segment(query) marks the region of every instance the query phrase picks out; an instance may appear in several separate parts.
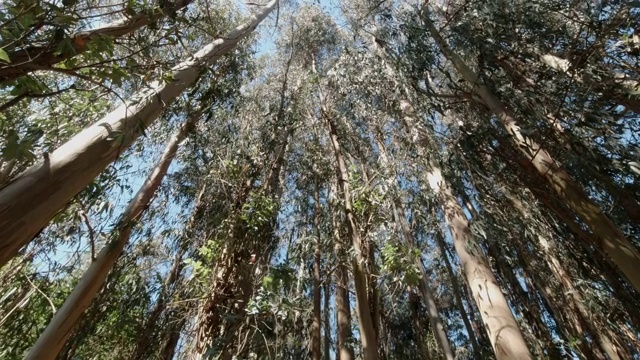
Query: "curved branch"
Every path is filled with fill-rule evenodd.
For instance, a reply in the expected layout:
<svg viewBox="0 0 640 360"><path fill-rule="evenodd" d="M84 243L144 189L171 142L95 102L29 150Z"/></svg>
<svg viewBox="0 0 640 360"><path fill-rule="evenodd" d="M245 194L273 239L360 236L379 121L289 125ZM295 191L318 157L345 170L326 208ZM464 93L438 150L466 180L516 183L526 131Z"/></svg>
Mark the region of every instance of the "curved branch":
<svg viewBox="0 0 640 360"><path fill-rule="evenodd" d="M0 84L14 80L19 77L43 68L47 68L73 57L83 52L88 48L87 44L100 37L121 37L135 31L183 8L190 4L194 0L176 0L164 4L150 12L119 20L101 27L72 34L69 39L73 51L58 54L57 44L51 43L39 46L35 45L11 52L8 55L11 60L9 64L0 63Z"/></svg>

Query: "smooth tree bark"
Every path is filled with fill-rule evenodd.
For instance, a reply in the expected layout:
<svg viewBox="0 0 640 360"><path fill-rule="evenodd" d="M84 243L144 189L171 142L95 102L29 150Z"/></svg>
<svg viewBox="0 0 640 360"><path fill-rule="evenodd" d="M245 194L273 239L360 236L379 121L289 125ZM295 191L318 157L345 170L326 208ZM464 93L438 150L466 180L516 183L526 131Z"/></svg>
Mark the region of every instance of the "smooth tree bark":
<svg viewBox="0 0 640 360"><path fill-rule="evenodd" d="M429 322L437 342L446 360L454 360L454 355L442 320L439 313L437 305L429 284L427 273L421 258L417 257L415 263L422 276L418 288L427 307L429 318ZM414 124L416 123L414 108L408 100L402 98L401 103L401 113L405 127L408 128L412 142L417 146L419 157L424 157L424 151L423 146L419 142ZM407 245L411 249L416 248L416 242L406 219L404 206L400 198L396 196L393 200L393 204L395 207L395 213ZM377 53L382 59L388 73L394 80L397 86L403 89L404 97L408 98L407 92L398 80L399 73L385 60L386 56L385 50L375 38L373 43ZM390 163L383 140L378 137L377 142L379 150L379 160L383 169L389 168ZM400 184L398 179L394 179L395 186L399 188ZM474 336L471 332L469 336Z"/></svg>
<svg viewBox="0 0 640 360"><path fill-rule="evenodd" d="M512 142L527 158L535 168L540 176L544 177L550 184L558 196L580 217L593 233L599 237L600 241L595 244L609 255L634 287L640 291L640 271L637 271L637 266L640 262L640 255L616 225L603 213L598 204L589 198L582 188L550 154L532 139L525 136L521 131L519 123L513 114L487 86L483 84L480 78L464 61L461 57L450 48L431 20L427 5L425 1L423 23L443 54L453 65L460 75L469 85L486 106L496 115L509 135Z"/></svg>
<svg viewBox="0 0 640 360"><path fill-rule="evenodd" d="M355 358L353 349L349 343L349 341L352 335L351 330L351 315L349 293L348 287L349 283L348 269L345 264L339 264L336 270L336 298L335 298L337 317L337 354L336 358L340 360L352 360ZM339 253L344 254L344 250L341 248Z"/></svg>
<svg viewBox="0 0 640 360"><path fill-rule="evenodd" d="M419 291L426 306L430 325L435 338L443 354L444 359L449 360L454 360L454 355L443 322L440 316L435 298L428 280L428 274L420 256L415 258L415 264L421 275L420 282L418 286ZM407 247L411 250L416 249L417 245L407 219L404 206L399 196L396 196L393 201L395 216L404 237ZM378 138L379 160L383 169L389 168L390 162L383 142ZM395 178L394 182L399 182ZM395 184L398 188L400 184ZM408 107L403 108L408 110ZM408 114L403 115L408 116Z"/></svg>
<svg viewBox="0 0 640 360"><path fill-rule="evenodd" d="M106 244L84 274L62 306L56 313L27 355L24 360L54 360L62 348L71 332L75 327L83 314L102 287L110 271L125 247L137 222L150 204L167 172L168 168L175 157L178 147L195 125L196 117L190 117L187 121L171 139L167 145L159 161L151 173L128 205L120 219L112 235L111 241Z"/></svg>
<svg viewBox="0 0 640 360"><path fill-rule="evenodd" d="M81 31L71 34L68 39L71 50L62 52L58 51L58 43L54 42L42 45L34 45L8 52L10 63L0 62L0 84L6 83L22 76L38 70L46 70L59 63L72 58L86 51L90 43L96 39L105 37L118 38L132 33L141 28L157 21L179 10L187 7L194 0L176 0L174 1L161 1L159 6L150 11L137 14L131 17L126 17L93 29Z"/></svg>
<svg viewBox="0 0 640 360"><path fill-rule="evenodd" d="M478 252L472 253L466 249L472 239L468 221L465 216L460 205L454 196L448 183L443 177L439 168L433 160L427 160L425 164L429 186L436 195L452 234L454 246L473 296L482 318L495 354L498 360L507 359L533 359L513 314L484 255ZM405 101L402 103L403 121L411 134L418 134L415 110L409 102Z"/></svg>
<svg viewBox="0 0 640 360"><path fill-rule="evenodd" d="M380 292L378 288L379 271L376 262L375 244L371 240L369 234L369 226L364 226L361 230L362 247L366 266L366 280L367 298L369 302L370 312L375 335L376 343L380 345L380 334L382 329L381 312L382 311L380 306L381 302ZM361 162L360 164L362 180L365 184L370 184L370 169ZM378 357L384 358L383 347L379 347ZM356 159L347 153L352 164L358 163Z"/></svg>
<svg viewBox="0 0 640 360"><path fill-rule="evenodd" d="M204 69L232 49L243 39L249 36L258 25L276 6L278 0L271 0L261 11L251 16L248 21L228 33L205 46L189 59L174 67L171 73L172 80L165 83L158 81L134 95L131 101L122 105L88 128L81 132L50 154L45 154L44 160L32 166L15 178L0 191L0 267L17 254L20 248L25 245L77 194L88 185L153 123L167 106L185 90L196 82Z"/></svg>
<svg viewBox="0 0 640 360"><path fill-rule="evenodd" d="M483 254L479 253L470 253L466 249L471 239L469 225L460 205L453 195L450 186L442 176L440 169L433 160L427 158L425 162L428 183L436 195L452 234L455 249L462 265L464 274L482 318L495 354L498 360L505 359L532 359L531 354L503 293ZM432 146L422 130L417 127L417 115L413 106L407 99L400 100L401 120L409 133L411 142L416 146L421 157L426 158L424 151L424 146ZM375 41L379 53L384 60L386 56L385 49L380 47L379 42ZM385 62L386 69L397 78L396 72L389 64ZM408 94L407 89L403 87L403 92Z"/></svg>
<svg viewBox="0 0 640 360"><path fill-rule="evenodd" d="M360 333L360 340L363 350L363 360L377 360L378 356L378 351L377 340L367 293L367 267L365 263L366 259L363 247L363 241L360 235L359 229L356 224L351 201L348 171L338 136L338 132L335 120L322 104L322 115L328 123L330 138L337 164L338 182L338 187L342 196L344 210L346 219L347 231L352 243L352 246L355 252L355 256L352 260L352 270L354 278L355 291L356 295L356 310Z"/></svg>
<svg viewBox="0 0 640 360"><path fill-rule="evenodd" d="M172 296L176 296L170 293L171 289L184 280L183 271L185 265L183 259L186 252L192 229L200 214L200 210L202 206L202 199L207 187L206 182L201 188L195 202L195 205L189 220L183 231L177 252L172 263L154 306L147 317L146 322L137 340L136 345L130 360L143 360L147 358L153 343L154 334L158 322L163 314L165 313Z"/></svg>
<svg viewBox="0 0 640 360"><path fill-rule="evenodd" d="M477 250L473 252L468 251L472 237L468 222L457 200L453 195L449 186L443 177L439 168L432 166L428 176L429 185L438 198L451 232L455 248L469 286L482 318L497 360L516 359L533 359L513 314L484 255Z"/></svg>
<svg viewBox="0 0 640 360"><path fill-rule="evenodd" d="M529 334L530 346L537 358L544 356L544 348L551 349L552 338L548 325L540 326L541 318L541 310L537 301L532 301L529 293L524 287L517 277L513 267L505 260L507 257L501 247L491 241L486 241L488 255L498 274L502 280L503 286L507 289L506 293L512 301L513 308L518 309L525 320L522 324L522 331ZM526 276L522 281L526 283Z"/></svg>
<svg viewBox="0 0 640 360"><path fill-rule="evenodd" d="M447 274L451 283L451 290L454 296L455 301L459 311L474 353L477 359L482 358L479 344L476 335L481 336L481 334L477 334L469 319L469 316L464 306L461 293L462 289L461 285L458 281L457 277L453 270L447 254L445 241L442 234L438 231L434 236L444 263ZM482 329L478 329L478 331L482 331Z"/></svg>
<svg viewBox="0 0 640 360"><path fill-rule="evenodd" d="M311 352L313 360L318 360L322 359L321 346L321 262L320 213L320 198L317 183L314 192L314 226L316 230L316 243L314 252L313 279L313 322L311 330Z"/></svg>

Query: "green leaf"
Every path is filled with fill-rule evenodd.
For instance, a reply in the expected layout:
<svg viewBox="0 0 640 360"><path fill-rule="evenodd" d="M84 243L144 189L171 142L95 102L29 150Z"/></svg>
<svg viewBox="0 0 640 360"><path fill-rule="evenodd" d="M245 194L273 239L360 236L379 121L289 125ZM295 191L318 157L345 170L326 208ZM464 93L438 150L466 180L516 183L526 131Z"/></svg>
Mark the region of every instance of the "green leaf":
<svg viewBox="0 0 640 360"><path fill-rule="evenodd" d="M0 60L4 61L8 63L11 63L10 59L7 53L2 49L0 49Z"/></svg>

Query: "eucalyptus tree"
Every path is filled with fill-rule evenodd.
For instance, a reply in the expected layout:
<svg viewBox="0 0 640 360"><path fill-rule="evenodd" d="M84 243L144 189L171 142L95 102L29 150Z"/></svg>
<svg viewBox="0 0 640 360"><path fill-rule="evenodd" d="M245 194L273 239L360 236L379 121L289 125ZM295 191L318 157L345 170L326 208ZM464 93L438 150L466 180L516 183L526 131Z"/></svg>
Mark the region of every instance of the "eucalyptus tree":
<svg viewBox="0 0 640 360"><path fill-rule="evenodd" d="M472 84L474 92L502 123L514 144L534 166L539 173L548 180L555 191L582 219L601 240L597 245L613 259L636 289L640 289L640 280L632 265L640 260L640 256L621 231L603 213L598 204L589 198L581 187L562 166L557 163L551 155L534 140L521 133L521 127L512 110L508 109L501 101L482 81L479 77L459 55L451 49L430 18L430 12L425 5L423 22L445 57L450 60L460 75L467 83Z"/></svg>
<svg viewBox="0 0 640 360"><path fill-rule="evenodd" d="M300 79L296 79L292 64L296 49L292 46L281 55L284 60L283 68L276 67L280 82L271 84L252 84L252 94L259 94L263 102L247 101L235 108L238 124L244 133L237 134L254 139L254 143L238 150L246 153L248 157L265 156L270 162L265 164L250 160L251 172L240 171L234 179L241 190L231 195L235 199L233 205L227 208L228 213L217 215L218 220L208 232L216 234L203 248L218 248L214 259L204 258L198 262L198 266L209 268L210 279L205 280L205 298L198 310L196 351L207 356L219 353L225 358L233 355L236 342L236 330L243 326L245 309L254 292L255 277L261 267L267 266L277 241L274 232L282 189L280 185L289 142L295 128L295 118L290 114L291 108L296 106L292 96L298 92L301 85ZM261 126L267 135L255 134L249 124L253 121L255 114L266 112L267 116ZM236 158L228 166L232 168L244 166L246 159ZM225 316L222 309L234 314L233 318ZM238 154L230 153L232 159ZM223 198L216 201L224 202Z"/></svg>
<svg viewBox="0 0 640 360"><path fill-rule="evenodd" d="M106 262L103 261L101 266L96 262L92 264L92 268L99 269L98 273L103 280L92 278L90 274L86 274L85 276L88 280L84 284L89 284L90 291L84 291L88 289L79 287L74 294L74 299L81 299L82 304L78 306L75 306L79 304L73 300L69 300L65 309L70 311L72 315L72 321L68 322L69 318L64 311L59 311L54 319L58 322L61 320L66 328L73 326L74 319L77 319L80 314L86 307L97 290L99 290L102 283L106 275L113 263L117 258L122 248L127 241L128 236L119 236L120 241L117 242L117 248L112 248L109 246L104 246L103 253L109 256L99 256L99 260L106 260ZM229 67L228 61L219 61L220 65L215 67L211 67L214 76L213 85L214 88L223 81L226 75L224 72L229 70L236 71ZM89 236L91 241L92 251L94 247L94 235L98 238L103 236L92 230L89 220L85 215L87 226L90 232ZM148 206L148 201L143 201L138 204L137 209L132 214L134 215ZM207 96L219 96L224 94L218 88L213 91L209 91ZM130 233L131 228L136 222L125 221L126 234ZM59 332L55 331L53 335L58 336L68 336L69 332ZM63 341L57 341L56 347L59 349L63 344ZM247 32L241 33L241 37L246 37L251 30L247 30ZM41 342L51 338L51 336L43 336ZM229 41L220 41L224 47ZM48 354L54 354L50 349L45 352ZM92 321L98 321L96 317L91 317ZM186 42L191 36L190 35L184 38ZM107 180L107 186L112 186L109 183L111 179ZM222 52L230 50L228 48L224 48ZM193 92L190 95L192 100L194 99ZM204 79L211 79L207 74ZM159 172L160 178L161 178L163 174ZM263 12L261 16L267 16ZM92 254L92 260L96 255ZM247 27L251 28L251 23ZM101 182L97 184L101 187ZM202 76L198 75L198 77L203 78ZM255 17L253 21L257 21ZM165 160L165 165L168 164ZM170 160L170 156L167 160ZM53 333L49 332L49 335ZM237 71L242 71L241 69Z"/></svg>
<svg viewBox="0 0 640 360"><path fill-rule="evenodd" d="M75 327L59 358L100 356L117 343L123 358L405 359L533 358L632 359L638 356L639 299L632 262L639 247L637 160L637 34L639 9L633 2L571 2L556 0L463 2L361 1L315 3L286 2L278 11L273 47L259 46L259 58L243 45L208 67L204 58L180 62L191 48L205 47L197 56L227 51L236 40L224 38L203 47L204 39L237 21L228 12L198 1L183 12L162 11L188 2L164 2L154 12L126 11L127 6L110 2L100 9L89 2L63 3L61 8L76 8L67 38L80 40L90 15L102 20L150 22L96 50L102 37L87 39L87 50L46 66L48 71L26 71L5 86L1 128L4 134L0 175L0 219L20 218L10 194L20 187L32 189L38 153L58 148L87 124L83 118L71 124L64 114L100 118L115 99L114 90L132 99L148 99L128 106L141 112L153 136L129 146L142 131L139 122L112 115L114 131L92 130L105 154L77 158L92 163L86 174L70 162L42 179L72 178L82 172L82 182L54 188L55 206L43 197L33 209L44 209L37 231L58 211L56 219L26 248L33 234L9 244L24 249L0 272L0 334L23 333L0 347L4 357L20 358L53 315L51 326ZM112 204L118 188L131 185L125 174L135 161L146 164L151 150L163 146L165 129L174 129L197 104L209 115L188 140L175 165L143 217L116 224L114 233L133 231L125 251L126 236L95 257L109 226L97 225L117 218L114 210L100 210L102 203ZM71 265L62 266L48 255L69 245L87 246L86 257L73 252ZM32 35L27 24L14 35L52 45L56 41L47 25ZM274 4L233 33L245 37ZM105 73L116 65L129 75L122 83ZM95 299L75 326L63 316L80 314L95 294ZM155 93L143 84L153 78L163 78ZM102 274L81 273L83 261ZM56 15L54 5L45 2L47 16ZM153 120L167 106L165 121ZM195 83L189 92L181 78ZM63 303L77 281L76 292ZM58 149L48 159L60 158Z"/></svg>
<svg viewBox="0 0 640 360"><path fill-rule="evenodd" d="M50 154L46 154L45 159L34 165L16 177L0 191L1 224L3 228L0 264L4 264L44 226L50 221L51 217L91 181L142 133L143 129L152 124L166 107L179 95L197 81L202 70L228 52L241 40L249 36L258 24L275 8L277 1L274 0L229 33L205 46L191 58L174 67L165 80L156 81L133 96L131 101L120 106L105 117L80 133ZM21 220L19 215L29 217L29 221Z"/></svg>
<svg viewBox="0 0 640 360"><path fill-rule="evenodd" d="M86 1L73 1L57 4L48 2L20 1L4 3L0 13L3 20L3 36L0 53L0 83L6 83L38 70L56 70L53 66L86 52L98 53L107 50L116 38L123 37L143 27L156 22L164 17L175 16L176 12L188 6L193 0L178 0L158 3L158 5L147 8L134 3L116 4L97 7ZM121 19L86 30L80 29L92 23L99 23L115 13L119 14ZM68 63L59 70L67 70L73 67Z"/></svg>
<svg viewBox="0 0 640 360"><path fill-rule="evenodd" d="M61 308L57 312L26 357L28 359L54 359L64 344L66 338L70 333L103 284L109 272L120 255L129 239L136 221L151 202L172 161L175 157L178 146L194 128L198 114L188 114L188 120L170 140L158 163L127 207L117 225L112 238L95 258Z"/></svg>

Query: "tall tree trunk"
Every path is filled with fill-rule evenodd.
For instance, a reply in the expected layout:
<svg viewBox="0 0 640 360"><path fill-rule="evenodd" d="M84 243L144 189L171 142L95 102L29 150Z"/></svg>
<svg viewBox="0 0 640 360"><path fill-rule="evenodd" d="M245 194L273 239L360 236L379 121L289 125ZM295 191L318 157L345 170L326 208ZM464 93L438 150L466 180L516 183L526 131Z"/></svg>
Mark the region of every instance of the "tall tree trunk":
<svg viewBox="0 0 640 360"><path fill-rule="evenodd" d="M472 326L462 300L461 291L461 287L455 274L453 271L451 264L448 258L444 239L441 233L438 230L434 237L438 246L443 260L445 264L445 268L451 284L451 290L454 296L455 301L460 313L463 322L475 356L478 359L482 358L479 345L476 336L476 332ZM478 329L479 331L483 330Z"/></svg>
<svg viewBox="0 0 640 360"><path fill-rule="evenodd" d="M485 258L478 249L472 252L466 250L472 240L468 222L459 204L453 195L451 189L442 176L440 170L432 164L428 177L430 187L437 196L440 202L452 235L455 248L461 263L470 288L483 320L496 356L497 360L510 359L532 359L526 343L510 308Z"/></svg>
<svg viewBox="0 0 640 360"><path fill-rule="evenodd" d="M349 286L348 270L346 265L339 265L336 271L337 282L336 297L337 321L338 331L337 351L339 360L354 360L354 352L349 342L351 338L351 314L348 285Z"/></svg>
<svg viewBox="0 0 640 360"><path fill-rule="evenodd" d="M453 360L454 356L444 326L444 324L440 316L434 296L428 281L429 277L422 261L421 256L415 258L415 264L419 270L421 275L420 283L418 287L423 300L427 308L429 318L429 322L432 328L433 333L443 354L444 359L449 360ZM412 250L416 248L416 243L408 223L405 216L405 210L399 198L395 199L396 214L408 247ZM474 336L471 332L469 335Z"/></svg>
<svg viewBox="0 0 640 360"><path fill-rule="evenodd" d="M246 314L245 309L253 293L256 271L261 265L267 263L275 246L273 237L275 228L277 212L273 212L272 217L254 230L256 235L252 235L251 243L259 245L249 248L245 246L248 235L245 228L238 223L234 226L233 235L234 239L225 243L223 252L213 271L211 290L208 297L200 309L197 319L196 352L202 355L215 345L219 345L222 358L232 357L232 347L235 343L237 331L242 324ZM274 161L268 166L262 188L254 188L252 180L247 181L248 187L244 194L236 200L236 209L242 209L251 191L257 191L279 204L281 192L280 180L286 157L289 142L293 132L293 126L288 126L281 134L282 138L274 151ZM249 260L253 255L257 259L254 261Z"/></svg>
<svg viewBox="0 0 640 360"><path fill-rule="evenodd" d="M498 360L507 359L532 359L526 343L508 304L483 254L478 251L471 253L466 248L470 244L471 236L468 222L459 203L453 195L449 185L443 177L440 170L433 160L426 160L425 164L429 185L437 197L450 229L454 242L454 246L463 268L464 273L482 318L495 354ZM420 131L416 127L416 116L414 108L407 100L401 103L403 120L410 134L416 134ZM422 146L417 139L413 139L417 146Z"/></svg>
<svg viewBox="0 0 640 360"><path fill-rule="evenodd" d="M348 170L344 158L338 138L338 133L335 121L326 110L323 103L322 115L327 121L329 127L330 137L336 159L338 170L338 186L342 195L348 235L351 239L355 255L352 264L356 297L356 308L360 333L360 340L363 350L363 360L377 360L378 356L378 349L376 336L367 294L367 275L366 256L363 252L363 245L359 230L355 222L355 218L352 209Z"/></svg>
<svg viewBox="0 0 640 360"><path fill-rule="evenodd" d="M580 358L590 360L597 360L605 358L597 347L593 347L585 338L586 332L582 318L576 309L562 300L557 298L556 291L552 288L552 284L546 279L540 279L539 273L531 269L529 263L524 263L524 270L533 276L535 286L552 315L555 320L559 333L563 336L564 340L568 343L570 339L582 339L574 350Z"/></svg>
<svg viewBox="0 0 640 360"><path fill-rule="evenodd" d="M166 310L170 296L173 296L169 292L176 282L179 282L182 278L182 271L184 267L183 257L187 249L186 242L190 240L190 233L199 215L202 203L202 199L207 189L207 184L205 183L200 190L196 200L195 205L189 220L183 231L180 242L178 252L174 257L174 261L169 271L154 307L151 311L143 330L142 330L136 343L136 346L130 360L142 360L147 358L149 352L149 348L153 341L154 332L158 321ZM169 333L174 328L169 328Z"/></svg>
<svg viewBox="0 0 640 360"><path fill-rule="evenodd" d="M479 343L483 346L492 347L487 330L486 326L480 326L477 320L478 318L482 319L479 309L472 296L470 286L464 274L464 270L460 268L457 272L459 272L463 281L460 288L461 290L461 294L465 300L468 305L470 320L474 333L478 335ZM452 251L451 256L454 255Z"/></svg>
<svg viewBox="0 0 640 360"><path fill-rule="evenodd" d="M53 360L59 353L68 337L95 296L102 287L110 271L122 252L130 237L134 227L150 204L167 171L169 166L175 157L179 144L195 126L196 117L190 117L187 121L171 139L167 145L157 165L128 205L121 218L110 242L106 244L75 287L62 306L56 313L27 355L24 360Z"/></svg>
<svg viewBox="0 0 640 360"><path fill-rule="evenodd" d="M561 292L566 305L565 312L574 312L568 314L568 322L569 320L577 332L572 335L578 337L582 337L583 341L587 341L582 330L582 324L585 324L592 336L610 360L620 360L616 347L608 337L606 331L598 328L598 316L590 311L585 305L585 301L582 297L580 290L575 287L569 275L561 264L560 260L552 249L548 240L544 236L542 232L536 235L539 247L542 251L543 258L556 279L561 286ZM524 205L518 198L507 191L506 196L513 203L515 208L520 212L521 216L526 216L526 211ZM523 265L527 265L528 263L525 258L521 258ZM586 348L583 352L592 356ZM527 272L534 274L533 269Z"/></svg>
<svg viewBox="0 0 640 360"><path fill-rule="evenodd" d="M161 1L159 6L152 10L143 12L132 17L125 17L117 21L93 29L81 31L69 35L68 42L73 51L58 52L58 43L29 46L15 51L11 51L7 54L12 63L0 63L0 84L4 84L21 76L39 70L46 70L54 65L78 55L89 49L88 45L95 39L106 37L118 38L132 33L141 28L157 21L189 5L194 0Z"/></svg>
<svg viewBox="0 0 640 360"><path fill-rule="evenodd" d="M375 260L375 250L374 245L368 235L365 240L367 250L368 248L366 259L368 267L367 285L370 310L376 342L378 345L378 357L381 358L380 346L381 318L380 314L381 312L381 296L377 282L379 277L379 274Z"/></svg>
<svg viewBox="0 0 640 360"><path fill-rule="evenodd" d="M514 144L523 153L536 169L538 173L548 181L558 196L564 200L567 204L601 240L596 245L605 251L619 267L636 289L640 290L640 273L637 269L637 265L640 261L640 255L622 233L604 214L597 204L590 199L578 183L555 161L547 151L534 141L521 133L520 126L512 113L487 86L483 84L479 76L471 70L461 57L450 48L429 17L428 6L425 2L423 21L429 32L446 58L451 62L462 77L473 89L487 107L499 118Z"/></svg>
<svg viewBox="0 0 640 360"><path fill-rule="evenodd" d="M583 167L582 171L587 173L589 177L593 177L602 189L608 192L616 205L620 205L627 213L629 219L636 222L640 222L640 204L635 194L619 184L610 176L606 172L614 169L610 166L602 167L605 164L609 164L611 160L598 151L593 151L585 144L573 134L566 131L562 126L560 120L552 113L548 113L542 117L548 123L551 130L557 138L557 141L569 150L578 152L585 151L590 153L587 161L582 161L579 166ZM514 59L504 60L501 59L496 61L510 76L517 83L526 83L532 85L537 85L532 79L526 79L523 73L525 72L527 64ZM565 66L569 66L568 61L551 55L540 56L550 67L567 72ZM570 75L581 82L579 76L572 72ZM606 93L605 87L598 90ZM594 84L589 84L592 89ZM640 86L637 82L634 86ZM594 86L601 86L600 83ZM632 89L627 89L627 91L632 91Z"/></svg>
<svg viewBox="0 0 640 360"><path fill-rule="evenodd" d="M312 360L321 360L322 355L321 350L321 269L320 271L321 263L320 215L320 197L317 182L314 192L314 226L316 230L316 244L314 254L314 266L313 271L314 275L313 282L313 322L311 332L311 344Z"/></svg>
<svg viewBox="0 0 640 360"><path fill-rule="evenodd" d="M323 308L324 320L324 325L323 358L325 360L330 360L331 333L330 320L330 299L331 295L330 288L330 278L325 275L325 282L323 288L323 297L324 301Z"/></svg>
<svg viewBox="0 0 640 360"><path fill-rule="evenodd" d="M130 360L143 360L148 358L149 354L149 348L152 342L157 323L166 308L169 287L171 287L179 278L181 271L184 251L182 248L174 258L174 261L169 271L168 276L164 283L157 300L148 317L147 321L136 342L136 346Z"/></svg>
<svg viewBox="0 0 640 360"><path fill-rule="evenodd" d="M420 303L419 296L409 287L409 305L411 309L411 316L413 320L413 323L416 339L415 339L418 347L421 358L421 360L431 360L430 352L425 339L426 337L422 322L419 315Z"/></svg>
<svg viewBox="0 0 640 360"><path fill-rule="evenodd" d="M49 155L45 155L44 161L35 164L12 180L9 184L0 190L0 267L17 254L20 248L26 244L77 194L88 185L131 144L153 123L167 106L186 89L195 83L203 69L234 48L239 41L249 36L261 21L275 8L277 0L273 0L260 11L246 22L224 36L205 46L192 57L172 69L172 81L167 83L155 82L147 89L141 91L134 95L131 102L124 104L88 128L84 130Z"/></svg>
<svg viewBox="0 0 640 360"><path fill-rule="evenodd" d="M517 277L514 268L506 261L507 257L503 252L501 247L491 241L486 241L488 252L498 272L507 283L511 289L508 293L513 301L514 307L519 309L525 320L523 325L530 334L530 338L534 343L534 351L537 358L545 356L544 351L552 341L552 336L549 331L548 326L540 324L541 314L541 310L537 301L533 300L530 295L524 288L522 284Z"/></svg>
<svg viewBox="0 0 640 360"><path fill-rule="evenodd" d="M577 259L578 262L583 261L588 258L595 268L599 269L603 277L611 287L614 294L618 297L630 316L630 320L636 325L640 323L640 313L634 305L636 302L634 298L634 289L626 289L624 281L619 278L619 272L615 269L601 249L592 245L600 241L596 235L590 233L582 228L569 209L568 209L560 202L553 195L545 182L541 182L542 179L531 173L535 171L527 160L522 159L518 161L520 168L514 171L519 178L531 192L537 200L538 200L569 228L579 241L579 248L586 250L586 256L582 259ZM525 176L530 173L532 176ZM593 251L594 248L600 251ZM602 265L607 266L604 269Z"/></svg>
<svg viewBox="0 0 640 360"><path fill-rule="evenodd" d="M421 274L421 280L419 286L419 290L426 305L432 330L438 344L446 360L453 360L454 356L444 325L439 313L436 302L430 287L426 270L422 261L421 257L416 257L415 263ZM416 242L406 219L404 206L400 198L397 195L393 200L395 208L395 213L407 245L411 249L416 249ZM415 124L415 112L413 107L408 100L402 100L402 116L404 117L405 125L410 128L409 133L416 129L411 125ZM377 142L379 150L379 158L383 170L388 168L390 163L383 140L378 137ZM385 63L389 72L394 75L397 75L393 68ZM416 144L419 149L419 155L423 156L423 150L420 144ZM384 50L377 45L377 48L380 55L384 55ZM395 185L399 188L398 178L393 178ZM473 333L469 333L469 337L473 337Z"/></svg>
<svg viewBox="0 0 640 360"><path fill-rule="evenodd" d="M369 226L367 225L360 230L362 242L362 251L366 267L366 280L367 298L369 303L370 313L377 345L380 344L381 319L380 312L380 293L378 287L378 283L379 273L377 268L375 252L375 245L369 237ZM364 164L366 163L360 162L360 168L363 184L370 184L370 176L371 169ZM356 160L351 154L347 153L350 163L357 164ZM378 357L382 358L381 346L378 347ZM365 155L358 153L360 159L364 159Z"/></svg>
<svg viewBox="0 0 640 360"><path fill-rule="evenodd" d="M349 295L349 282L348 269L345 263L346 254L344 241L340 233L340 223L337 218L337 213L334 209L332 212L332 220L334 232L335 249L337 262L336 271L336 291L335 304L337 316L337 337L336 360L354 360L354 352L349 343L351 338L351 313ZM338 206L337 191L337 182L332 185L332 194L334 194L334 208Z"/></svg>

